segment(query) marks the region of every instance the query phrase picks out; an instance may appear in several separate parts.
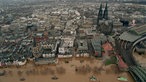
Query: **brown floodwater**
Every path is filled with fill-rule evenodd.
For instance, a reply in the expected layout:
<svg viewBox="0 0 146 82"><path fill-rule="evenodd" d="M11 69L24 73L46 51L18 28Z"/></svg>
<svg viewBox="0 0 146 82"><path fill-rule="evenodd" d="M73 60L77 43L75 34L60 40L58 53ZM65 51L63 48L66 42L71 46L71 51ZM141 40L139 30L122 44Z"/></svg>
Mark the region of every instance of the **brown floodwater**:
<svg viewBox="0 0 146 82"><path fill-rule="evenodd" d="M146 68L146 54L141 54L141 55L136 52L134 52L133 55L135 59L142 67Z"/></svg>
<svg viewBox="0 0 146 82"><path fill-rule="evenodd" d="M132 78L128 72L115 72L114 68L115 69L117 68L116 65L114 65L104 66L101 59L93 59L95 58L90 59L86 58L87 59L81 58L82 59L78 58L79 59L72 58L74 59L61 59L57 65L46 65L36 66L32 63L29 63L24 66L17 68L18 67L1 68L0 70L4 70L6 71L6 75L2 76L0 76L0 82L91 82L89 78L93 75L97 78L98 81L95 82L123 82L117 80L117 77L122 76L126 77L128 80L128 82L134 82L133 78ZM86 66L90 67L90 71L88 73L87 71L79 72L78 72L74 70L78 67L86 67ZM100 67L102 68L99 73L96 73L91 70L95 67ZM60 66L60 70L61 69L65 71L58 72L56 68L59 68ZM59 79L54 80L51 78L54 76L55 76ZM23 81L19 80L23 78ZM64 62L67 61L69 62ZM47 71L48 70L50 71Z"/></svg>

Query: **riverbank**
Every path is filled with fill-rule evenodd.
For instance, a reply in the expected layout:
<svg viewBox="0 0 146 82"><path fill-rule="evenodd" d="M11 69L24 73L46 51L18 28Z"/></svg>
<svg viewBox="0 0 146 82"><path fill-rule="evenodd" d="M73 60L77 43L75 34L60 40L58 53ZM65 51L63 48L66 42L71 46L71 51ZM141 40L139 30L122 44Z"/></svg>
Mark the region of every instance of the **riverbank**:
<svg viewBox="0 0 146 82"><path fill-rule="evenodd" d="M117 65L111 65L105 66L103 65L101 60L96 59L92 58L93 59L89 58L83 59L85 58L80 59L76 59L74 58L71 60L63 59L56 65L45 65L37 66L32 63L28 63L24 66L20 67L1 68L0 70L5 70L6 74L4 76L0 76L0 82L11 82L9 81L18 82L22 82L20 81L27 82L63 82L91 82L89 78L93 75L97 78L98 81L103 82L121 82L116 79L121 76L122 76L128 79L128 82L134 82L133 78L132 78L128 72L123 72L119 71ZM52 79L55 75L57 78L58 79ZM97 69L99 70L94 70Z"/></svg>

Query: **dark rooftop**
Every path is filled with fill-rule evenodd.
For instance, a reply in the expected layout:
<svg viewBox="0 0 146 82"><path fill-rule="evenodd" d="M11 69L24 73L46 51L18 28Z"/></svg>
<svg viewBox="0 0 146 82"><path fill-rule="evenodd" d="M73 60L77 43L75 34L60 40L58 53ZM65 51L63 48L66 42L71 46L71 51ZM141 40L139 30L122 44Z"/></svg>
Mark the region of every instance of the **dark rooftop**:
<svg viewBox="0 0 146 82"><path fill-rule="evenodd" d="M133 32L137 35L141 35L146 34L146 24L138 27L134 27L130 29L130 32Z"/></svg>

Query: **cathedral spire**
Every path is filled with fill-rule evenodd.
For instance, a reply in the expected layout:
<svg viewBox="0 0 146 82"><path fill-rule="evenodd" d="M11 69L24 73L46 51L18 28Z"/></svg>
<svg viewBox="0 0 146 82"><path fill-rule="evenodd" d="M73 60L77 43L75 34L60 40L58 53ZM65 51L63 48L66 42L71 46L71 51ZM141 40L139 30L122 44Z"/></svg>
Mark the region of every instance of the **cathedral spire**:
<svg viewBox="0 0 146 82"><path fill-rule="evenodd" d="M103 19L102 14L103 14L102 9L102 4L100 4L100 8L98 14L98 20L102 20Z"/></svg>
<svg viewBox="0 0 146 82"><path fill-rule="evenodd" d="M103 18L106 20L108 20L108 9L107 2L105 8L103 15Z"/></svg>

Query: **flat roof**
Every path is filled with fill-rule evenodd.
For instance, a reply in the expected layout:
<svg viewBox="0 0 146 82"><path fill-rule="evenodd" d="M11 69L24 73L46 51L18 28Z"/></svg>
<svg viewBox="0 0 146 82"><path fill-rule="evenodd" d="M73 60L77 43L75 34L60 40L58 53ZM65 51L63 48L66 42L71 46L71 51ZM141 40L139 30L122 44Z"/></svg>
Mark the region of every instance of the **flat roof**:
<svg viewBox="0 0 146 82"><path fill-rule="evenodd" d="M87 50L88 48L87 41L85 40L79 40L78 43L78 49L81 50Z"/></svg>
<svg viewBox="0 0 146 82"><path fill-rule="evenodd" d="M101 51L101 40L97 40L93 39L91 41L93 47L95 51Z"/></svg>
<svg viewBox="0 0 146 82"><path fill-rule="evenodd" d="M138 27L134 27L132 28L128 31L121 34L119 38L123 40L124 40L128 41L133 42L141 37L143 37L143 35L146 35L146 24Z"/></svg>
<svg viewBox="0 0 146 82"><path fill-rule="evenodd" d="M121 34L119 38L123 40L124 40L128 41L133 42L142 36L132 34L127 32L123 32L125 33Z"/></svg>
<svg viewBox="0 0 146 82"><path fill-rule="evenodd" d="M141 35L146 34L146 24L138 27L134 27L129 30L129 32L132 32L137 35Z"/></svg>

